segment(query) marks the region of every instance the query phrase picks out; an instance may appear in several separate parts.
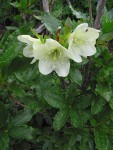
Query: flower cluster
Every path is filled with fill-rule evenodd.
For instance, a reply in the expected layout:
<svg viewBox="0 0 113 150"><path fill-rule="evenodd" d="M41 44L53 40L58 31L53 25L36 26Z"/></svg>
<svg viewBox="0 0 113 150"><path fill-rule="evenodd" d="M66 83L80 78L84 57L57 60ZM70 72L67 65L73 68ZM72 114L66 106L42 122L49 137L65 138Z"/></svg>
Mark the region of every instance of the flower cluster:
<svg viewBox="0 0 113 150"><path fill-rule="evenodd" d="M27 44L27 45L23 50L23 54L25 57L29 57L32 58L33 56L33 59L31 63L33 63L38 60L39 60L39 70L42 74L46 75L51 73L51 72L55 70L59 77L60 76L64 77L68 75L70 67L70 63L69 59L71 59L75 61L76 62L82 62L82 57L88 58L87 57L87 56L91 56L95 54L96 53L96 49L95 46L96 40L99 36L99 30L94 29L90 27L89 28L87 23L83 23L83 24L78 25L74 31L69 36L68 40L69 46L67 50L65 47L64 47L58 42L57 41L50 38L51 39L46 39L45 43L43 43L39 40L41 39L32 38L31 36L27 35L22 35L18 36L18 40Z"/></svg>

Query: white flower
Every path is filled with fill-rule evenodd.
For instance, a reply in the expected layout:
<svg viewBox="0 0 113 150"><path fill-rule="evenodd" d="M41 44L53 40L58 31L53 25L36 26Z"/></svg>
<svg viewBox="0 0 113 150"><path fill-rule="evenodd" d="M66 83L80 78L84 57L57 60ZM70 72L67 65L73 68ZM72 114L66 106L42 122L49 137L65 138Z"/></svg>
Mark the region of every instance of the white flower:
<svg viewBox="0 0 113 150"><path fill-rule="evenodd" d="M96 40L99 36L99 30L93 29L95 28L88 27L88 24L87 23L83 23L83 24L78 25L74 31L74 32L70 34L68 42L69 42L69 46L68 50L69 50L71 54L71 58L76 62L82 62L82 58L80 57L82 56L86 58L88 57L86 56L91 56L95 54L96 53L96 49L94 45L95 45L96 41Z"/></svg>
<svg viewBox="0 0 113 150"><path fill-rule="evenodd" d="M26 57L32 58L33 56L33 45L34 41L38 41L36 42L40 44L41 43L39 39L33 38L31 36L27 35L21 35L17 37L19 41L20 41L27 44L27 45L23 50L23 55Z"/></svg>
<svg viewBox="0 0 113 150"><path fill-rule="evenodd" d="M34 50L33 51L34 61L33 62L38 59L39 61L39 70L42 74L46 75L50 73L55 70L55 71L58 75L59 76L60 76L64 77L68 75L70 67L70 62L68 57L69 53L68 55L68 50L62 46L56 41L52 39L47 39L45 43L46 44L41 44L39 45L37 41L34 42L33 47Z"/></svg>

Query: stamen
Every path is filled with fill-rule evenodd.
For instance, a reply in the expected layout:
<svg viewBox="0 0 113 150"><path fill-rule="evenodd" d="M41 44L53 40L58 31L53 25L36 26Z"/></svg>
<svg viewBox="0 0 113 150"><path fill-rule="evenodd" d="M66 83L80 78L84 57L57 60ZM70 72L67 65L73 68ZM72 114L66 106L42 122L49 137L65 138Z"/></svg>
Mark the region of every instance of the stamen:
<svg viewBox="0 0 113 150"><path fill-rule="evenodd" d="M87 28L85 32L89 31L88 30Z"/></svg>

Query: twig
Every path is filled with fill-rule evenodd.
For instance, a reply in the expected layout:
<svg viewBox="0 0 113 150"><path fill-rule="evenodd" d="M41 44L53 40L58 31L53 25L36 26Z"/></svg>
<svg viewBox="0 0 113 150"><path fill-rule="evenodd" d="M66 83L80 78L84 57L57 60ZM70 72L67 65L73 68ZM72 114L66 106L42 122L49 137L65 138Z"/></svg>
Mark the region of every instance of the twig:
<svg viewBox="0 0 113 150"><path fill-rule="evenodd" d="M49 9L49 4L48 0L42 0L43 6L44 11L48 13L50 12Z"/></svg>
<svg viewBox="0 0 113 150"><path fill-rule="evenodd" d="M60 77L61 85L61 86L65 91L68 85L68 83L63 79L65 78Z"/></svg>
<svg viewBox="0 0 113 150"><path fill-rule="evenodd" d="M86 91L86 89L88 82L90 78L90 73L89 69L90 71L91 61L89 57L89 62L84 66L84 70L83 74L84 74L83 82L81 87L84 92Z"/></svg>
<svg viewBox="0 0 113 150"><path fill-rule="evenodd" d="M44 29L44 24L39 25L36 29L35 29L37 33L41 33Z"/></svg>
<svg viewBox="0 0 113 150"><path fill-rule="evenodd" d="M95 21L94 26L94 28L99 29L100 28L100 24L103 12L105 4L106 4L106 0L100 0L98 10Z"/></svg>
<svg viewBox="0 0 113 150"><path fill-rule="evenodd" d="M45 12L49 13L50 12L49 9L49 4L48 0L42 0L43 8ZM44 24L40 24L42 25L38 25L40 26L36 28L36 32L39 33L41 33L44 29Z"/></svg>
<svg viewBox="0 0 113 150"><path fill-rule="evenodd" d="M60 42L59 41L59 36L61 29L61 27L59 27L56 34L56 41Z"/></svg>
<svg viewBox="0 0 113 150"><path fill-rule="evenodd" d="M89 9L90 21L91 27L93 27L93 22L92 11L91 0L88 0Z"/></svg>
<svg viewBox="0 0 113 150"><path fill-rule="evenodd" d="M8 92L9 97L14 101L14 103L22 108L25 108L25 105L24 105L15 98L12 94Z"/></svg>
<svg viewBox="0 0 113 150"><path fill-rule="evenodd" d="M100 0L100 4L99 5L97 14L94 25L94 28L99 29L100 28L100 24L103 12L104 7L106 3L106 0ZM84 73L85 75L83 80L82 89L84 91L86 91L86 89L88 82L91 77L91 74L89 70L91 65L91 61L89 57L89 61L87 65L86 63L86 66L84 68ZM91 1L92 0L88 0L89 4L90 4L89 7L89 14L91 10L92 11L90 7L91 7L91 3L90 5ZM90 21L92 20L91 16L92 17L91 15L93 14L90 14Z"/></svg>

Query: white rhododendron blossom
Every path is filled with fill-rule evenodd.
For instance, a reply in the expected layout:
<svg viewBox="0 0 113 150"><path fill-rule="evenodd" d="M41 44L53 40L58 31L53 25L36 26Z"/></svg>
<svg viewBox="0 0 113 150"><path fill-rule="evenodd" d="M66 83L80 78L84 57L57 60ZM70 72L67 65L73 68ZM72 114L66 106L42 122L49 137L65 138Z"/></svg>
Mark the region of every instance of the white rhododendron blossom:
<svg viewBox="0 0 113 150"><path fill-rule="evenodd" d="M55 40L51 39L46 39L45 43L41 42L41 40L36 38L32 38L31 36L27 35L22 35L18 36L18 40L22 42L26 43L26 47L23 50L23 55L26 57L32 58L33 56L33 59L31 63L33 63L38 60L39 60L39 70L42 74L46 75L52 73L50 72L55 71L58 75L59 76L64 77L68 75L70 67L70 63L69 59L73 59L76 62L82 62L82 56L86 58L88 57L86 56L91 56L95 54L96 53L96 49L95 46L96 40L99 36L99 30L94 29L90 27L89 28L87 23L83 23L83 24L78 25L74 31L70 35L68 40L69 44L68 50L60 44L60 43Z"/></svg>
<svg viewBox="0 0 113 150"><path fill-rule="evenodd" d="M34 41L38 41L36 42L40 44L41 43L39 39L33 38L31 36L27 35L21 35L17 37L19 41L20 41L27 44L25 48L23 50L23 55L26 57L32 58L33 56L33 45Z"/></svg>
<svg viewBox="0 0 113 150"><path fill-rule="evenodd" d="M39 45L37 41L34 42L33 47L34 50L33 51L34 61L37 60L39 60L39 70L42 74L46 75L51 73L51 72L55 70L55 72L59 75L57 76L61 76L64 77L68 75L70 67L70 62L68 57L69 55L68 51L65 47L61 46L58 42L52 39L47 39L45 43L46 44L41 44Z"/></svg>
<svg viewBox="0 0 113 150"><path fill-rule="evenodd" d="M94 45L95 45L96 41L96 40L99 36L99 30L93 29L95 28L88 27L88 24L87 23L83 23L83 24L78 25L74 31L72 31L74 32L70 34L68 42L69 42L69 46L68 50L69 50L71 54L71 58L76 62L82 62L82 60L81 56L85 57L86 58L88 57L86 56L91 56L95 54L96 53L96 49Z"/></svg>

